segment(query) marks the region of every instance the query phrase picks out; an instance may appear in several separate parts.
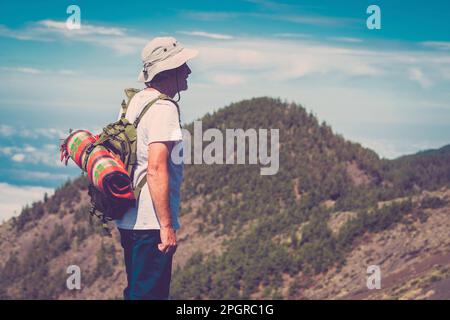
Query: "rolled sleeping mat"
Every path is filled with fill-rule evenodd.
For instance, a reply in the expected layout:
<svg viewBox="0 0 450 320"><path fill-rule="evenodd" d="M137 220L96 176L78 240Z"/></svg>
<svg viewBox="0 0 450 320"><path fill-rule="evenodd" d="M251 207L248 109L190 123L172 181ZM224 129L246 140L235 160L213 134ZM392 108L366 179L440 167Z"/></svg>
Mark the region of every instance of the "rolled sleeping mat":
<svg viewBox="0 0 450 320"><path fill-rule="evenodd" d="M88 153L89 148L98 138L98 136L93 136L89 131L83 130L78 130L71 133L66 140L66 143L64 147L66 152L81 169L87 173L90 182L99 190L108 196L114 198L131 200L135 199L131 180L121 160L106 148L100 145L96 146ZM83 167L86 163L86 168Z"/></svg>

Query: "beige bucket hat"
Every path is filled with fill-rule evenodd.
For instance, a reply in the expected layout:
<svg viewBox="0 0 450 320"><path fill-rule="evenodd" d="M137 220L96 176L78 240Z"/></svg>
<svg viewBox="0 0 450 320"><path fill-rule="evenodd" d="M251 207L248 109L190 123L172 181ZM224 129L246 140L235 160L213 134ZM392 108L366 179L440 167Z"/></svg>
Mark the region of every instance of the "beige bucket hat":
<svg viewBox="0 0 450 320"><path fill-rule="evenodd" d="M143 82L151 81L155 75L163 71L174 69L182 65L189 60L197 56L198 52L197 50L184 48L174 37L156 37L147 44L142 51L141 56L143 64L143 68L138 77L138 81Z"/></svg>

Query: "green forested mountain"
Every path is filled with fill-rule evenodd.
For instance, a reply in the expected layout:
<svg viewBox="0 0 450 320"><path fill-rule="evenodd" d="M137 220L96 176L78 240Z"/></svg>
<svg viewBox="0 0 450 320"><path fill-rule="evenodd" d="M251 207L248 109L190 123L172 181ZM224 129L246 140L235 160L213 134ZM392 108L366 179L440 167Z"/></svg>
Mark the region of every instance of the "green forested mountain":
<svg viewBox="0 0 450 320"><path fill-rule="evenodd" d="M385 175L385 179L393 181L402 188L406 190L410 190L414 188L431 189L441 186L448 185L448 181L450 181L450 171L448 166L450 162L450 144L436 150L430 150L422 151L412 155L403 156L391 161L387 161L387 168Z"/></svg>
<svg viewBox="0 0 450 320"><path fill-rule="evenodd" d="M280 166L277 175L260 176L260 165L186 165L182 194L182 229L179 234L180 245L175 257L176 267L173 274L172 293L173 298L203 299L244 298L283 298L334 297L324 285L318 289L313 280L348 268L363 239L396 232L404 226L412 228L407 236L426 228L439 228L427 222L432 212L448 211L448 200L445 191L450 185L450 146L392 160L380 159L375 152L334 133L330 127L299 105L265 97L232 104L202 118L203 129L250 128L280 129ZM122 257L116 232L112 239L101 238L95 224L89 222L87 210L86 180L82 177L63 185L52 196L23 209L21 215L0 226L0 296L6 298L119 298L124 281ZM84 272L83 291L68 293L65 287L65 267L69 264L79 264ZM389 263L389 254L395 255L395 250L377 258L385 264ZM350 285L341 291L353 295ZM438 280L448 275L444 267ZM183 126L192 133L193 123ZM40 286L42 279L46 279L47 286Z"/></svg>

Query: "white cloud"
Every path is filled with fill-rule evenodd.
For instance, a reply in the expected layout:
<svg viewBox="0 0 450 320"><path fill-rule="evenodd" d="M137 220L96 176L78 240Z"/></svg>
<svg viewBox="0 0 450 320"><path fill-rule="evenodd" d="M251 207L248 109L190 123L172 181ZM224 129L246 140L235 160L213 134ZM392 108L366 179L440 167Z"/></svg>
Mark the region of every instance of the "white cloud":
<svg viewBox="0 0 450 320"><path fill-rule="evenodd" d="M17 170L19 171L14 171L14 174L18 179L23 180L29 181L30 180L44 180L49 181L47 180L56 181L67 180L72 176L68 174L57 174L49 172L41 171L37 171Z"/></svg>
<svg viewBox="0 0 450 320"><path fill-rule="evenodd" d="M2 155L11 156L13 153L12 147L2 147L2 150L1 148L0 152L4 154Z"/></svg>
<svg viewBox="0 0 450 320"><path fill-rule="evenodd" d="M40 75L44 74L49 75L49 74L64 75L73 75L78 74L78 72L73 70L66 69L56 70L45 70L32 67L1 67L0 69L3 70L18 73L33 75Z"/></svg>
<svg viewBox="0 0 450 320"><path fill-rule="evenodd" d="M196 20L205 21L213 21L215 22L221 20L228 20L234 18L236 18L240 16L240 14L235 12L208 12L194 11L184 10L180 12L184 17Z"/></svg>
<svg viewBox="0 0 450 320"><path fill-rule="evenodd" d="M14 155L10 158L15 162L23 162L24 158L25 160L25 155L23 153L19 153Z"/></svg>
<svg viewBox="0 0 450 320"><path fill-rule="evenodd" d="M243 75L237 74L216 74L212 77L212 81L217 84L222 85L227 85L225 86L232 85L237 85L244 84L246 80L246 79Z"/></svg>
<svg viewBox="0 0 450 320"><path fill-rule="evenodd" d="M285 38L311 38L311 35L302 33L277 33L273 35L276 37Z"/></svg>
<svg viewBox="0 0 450 320"><path fill-rule="evenodd" d="M61 75L74 75L78 74L78 72L73 70L67 69L60 69L62 70L58 70L58 73Z"/></svg>
<svg viewBox="0 0 450 320"><path fill-rule="evenodd" d="M22 73L35 75L43 73L43 71L35 68L25 67L16 67L12 68L8 67L3 67L2 69L7 71L20 72Z"/></svg>
<svg viewBox="0 0 450 320"><path fill-rule="evenodd" d="M54 190L49 188L32 186L16 186L1 182L0 183L0 223L20 214L21 210L26 204L30 204L35 201L38 201L43 199L45 193L47 193L49 196L53 194Z"/></svg>
<svg viewBox="0 0 450 320"><path fill-rule="evenodd" d="M13 127L12 126L0 124L0 136L5 137L9 137L13 135L15 131Z"/></svg>
<svg viewBox="0 0 450 320"><path fill-rule="evenodd" d="M409 71L409 79L418 83L419 83L422 88L428 88L433 85L433 82L424 74L420 68L411 68L407 71Z"/></svg>
<svg viewBox="0 0 450 320"><path fill-rule="evenodd" d="M26 145L23 149L25 152L30 153L35 152L37 151L35 147L28 145Z"/></svg>
<svg viewBox="0 0 450 320"><path fill-rule="evenodd" d="M80 29L68 29L66 23L67 22L62 22L51 20L43 20L36 23L41 26L42 26L51 30L60 31L68 34L69 35L77 34L80 35L101 35L124 36L126 32L126 28L110 27L105 27L82 23Z"/></svg>
<svg viewBox="0 0 450 320"><path fill-rule="evenodd" d="M178 33L186 35L194 36L203 37L211 39L220 40L230 40L234 38L233 36L225 34L212 33L201 31L178 31Z"/></svg>
<svg viewBox="0 0 450 320"><path fill-rule="evenodd" d="M448 68L442 68L441 70L441 74L445 79L450 80L450 67Z"/></svg>
<svg viewBox="0 0 450 320"><path fill-rule="evenodd" d="M339 47L327 46L311 41L302 41L250 39L240 39L234 41L212 45L202 41L196 45L202 55L202 63L199 67L211 72L218 69L238 71L247 75L253 71L257 71L256 77L261 80L261 75L265 80L278 81L293 79L315 74L341 74L349 76L367 76L371 77L379 75L391 70L384 65L389 64L389 59L382 59L374 53L371 54L363 49L352 49Z"/></svg>
<svg viewBox="0 0 450 320"><path fill-rule="evenodd" d="M29 40L38 41L44 41L46 42L53 41L52 39L28 27L24 29L15 30L9 28L4 25L0 25L0 36L3 37L11 38L24 41L31 41Z"/></svg>
<svg viewBox="0 0 450 320"><path fill-rule="evenodd" d="M348 37L333 37L329 39L342 42L351 43L359 43L363 42L363 40L358 38Z"/></svg>
<svg viewBox="0 0 450 320"><path fill-rule="evenodd" d="M57 140L58 139L65 138L69 133L64 131L56 128L38 128L32 129L20 127L21 128L10 126L11 125L0 124L0 137L9 137L13 136L25 138L31 138L38 139L43 137L45 138Z"/></svg>
<svg viewBox="0 0 450 320"><path fill-rule="evenodd" d="M150 39L140 37L130 36L102 36L93 34L95 35L87 35L85 36L81 35L78 37L72 37L71 40L76 41L85 42L96 46L100 46L112 49L115 52L122 55L126 55L135 54L141 51L142 48L147 44Z"/></svg>
<svg viewBox="0 0 450 320"><path fill-rule="evenodd" d="M270 57L269 53L261 52L258 47L246 46L241 47L236 43L229 43L229 45L214 45L203 42L193 46L197 48L201 53L203 60L199 68L205 68L212 71L213 68L221 68L228 69L230 68L243 70L260 69L269 62Z"/></svg>
<svg viewBox="0 0 450 320"><path fill-rule="evenodd" d="M55 145L46 144L37 148L27 144L21 147L14 146L10 147L0 148L0 156L5 156L10 157L12 161L16 162L36 164L42 164L54 167L60 167L65 166L60 162L59 155L59 151L58 147L55 142Z"/></svg>
<svg viewBox="0 0 450 320"><path fill-rule="evenodd" d="M265 13L255 12L219 12L185 11L181 11L181 14L188 18L205 21L229 20L238 18L241 19L255 18L267 21L268 20L273 20L282 21L299 24L319 26L338 27L365 22L361 19L359 19L340 17L334 17L321 15L307 14L298 14L294 13L295 6L285 4L275 3L268 5L266 4L263 5Z"/></svg>
<svg viewBox="0 0 450 320"><path fill-rule="evenodd" d="M339 81L350 79L354 77L369 79L394 79L398 83L405 83L409 80L417 81L424 89L439 82L448 80L448 73L444 71L450 69L450 57L434 51L412 51L407 48L385 49L371 49L368 43L365 47L349 47L347 43L359 41L355 38L342 38L341 44L325 44L310 38L297 39L283 38L236 38L230 41L215 43L205 40L191 41L190 46L197 48L201 53L195 66L197 70L210 77L217 73L230 72L244 76L250 81L282 81L303 78L307 76L319 76L328 78L339 77Z"/></svg>
<svg viewBox="0 0 450 320"><path fill-rule="evenodd" d="M58 139L66 137L68 134L69 133L65 132L62 130L54 128L39 128L32 130L33 133L31 134L45 137L51 139Z"/></svg>
<svg viewBox="0 0 450 320"><path fill-rule="evenodd" d="M267 0L243 0L246 2L252 3L257 5L261 7L266 10L280 11L285 10L293 10L299 7L298 6L284 3L283 3Z"/></svg>
<svg viewBox="0 0 450 320"><path fill-rule="evenodd" d="M354 24L355 24L361 21L359 19L347 18L342 18L325 16L313 15L289 14L280 14L276 15L270 14L252 14L253 16L267 19L284 21L299 24L330 27L337 27Z"/></svg>
<svg viewBox="0 0 450 320"><path fill-rule="evenodd" d="M0 36L14 38L20 40L43 41L53 41L63 39L81 42L107 47L112 49L119 54L133 54L140 50L146 44L148 40L140 37L130 36L125 28L115 27L107 27L98 25L86 24L82 24L80 29L75 29L71 30L67 28L65 22L50 20L43 20L32 23L23 29L17 30L10 29L3 25L0 25Z"/></svg>
<svg viewBox="0 0 450 320"><path fill-rule="evenodd" d="M436 49L450 50L450 42L436 41L428 41L426 42L422 42L422 45L429 47L438 48Z"/></svg>

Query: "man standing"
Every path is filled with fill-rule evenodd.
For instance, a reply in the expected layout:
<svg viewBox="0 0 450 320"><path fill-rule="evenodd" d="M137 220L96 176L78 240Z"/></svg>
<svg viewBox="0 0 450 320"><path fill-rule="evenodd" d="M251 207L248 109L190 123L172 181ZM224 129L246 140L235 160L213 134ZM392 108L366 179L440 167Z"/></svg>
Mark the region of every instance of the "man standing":
<svg viewBox="0 0 450 320"><path fill-rule="evenodd" d="M124 291L124 299L168 299L173 255L176 249L176 231L180 226L178 219L180 204L180 189L183 172L183 164L177 164L172 161L171 152L174 147L182 147L182 136L178 106L175 101L160 99L155 102L144 115L137 128L137 163L134 169L134 188L146 174L147 182L143 187L136 208L130 208L121 220L116 221L120 233L125 261L128 284ZM185 62L197 55L197 51L184 48L174 37L158 37L149 42L142 51L143 68L138 79L146 84L146 88L135 94L129 103L125 117L132 123L147 104L156 99L162 94L172 98L181 91L187 90L187 79L191 71Z"/></svg>

